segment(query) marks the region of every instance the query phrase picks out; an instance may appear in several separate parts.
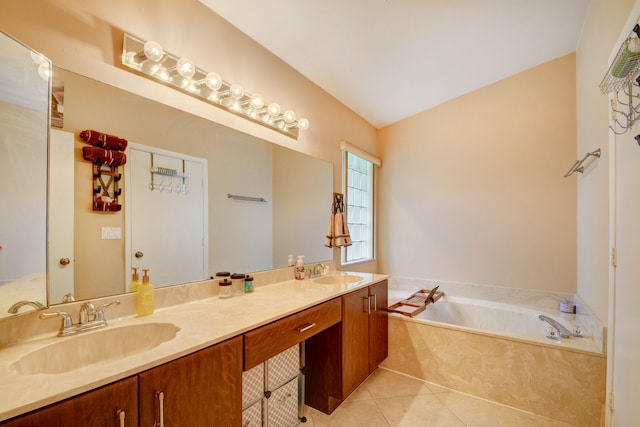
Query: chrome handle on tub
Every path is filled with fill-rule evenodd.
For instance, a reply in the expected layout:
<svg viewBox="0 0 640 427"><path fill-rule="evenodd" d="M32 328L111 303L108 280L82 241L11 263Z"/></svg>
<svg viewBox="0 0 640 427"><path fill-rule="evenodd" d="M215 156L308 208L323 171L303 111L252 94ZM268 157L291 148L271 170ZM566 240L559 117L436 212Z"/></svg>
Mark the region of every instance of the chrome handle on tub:
<svg viewBox="0 0 640 427"><path fill-rule="evenodd" d="M307 331L315 327L316 325L316 323L311 323L304 326L300 327L297 328L298 332L302 333Z"/></svg>
<svg viewBox="0 0 640 427"><path fill-rule="evenodd" d="M125 422L126 414L124 410L119 410L117 413L117 414L119 418L119 423L120 427L125 427Z"/></svg>
<svg viewBox="0 0 640 427"><path fill-rule="evenodd" d="M159 402L159 423L157 427L164 427L164 394L163 392L159 392L155 395L157 395Z"/></svg>

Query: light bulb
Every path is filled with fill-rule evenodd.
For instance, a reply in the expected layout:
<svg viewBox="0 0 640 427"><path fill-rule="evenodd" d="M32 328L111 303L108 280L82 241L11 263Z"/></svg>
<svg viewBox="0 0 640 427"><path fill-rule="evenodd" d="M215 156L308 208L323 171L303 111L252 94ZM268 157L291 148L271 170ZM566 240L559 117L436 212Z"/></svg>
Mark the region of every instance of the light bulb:
<svg viewBox="0 0 640 427"><path fill-rule="evenodd" d="M50 76L51 76L51 68L49 64L50 63L44 62L39 65L37 70L38 74L43 80L48 81Z"/></svg>
<svg viewBox="0 0 640 427"><path fill-rule="evenodd" d="M281 112L281 108L279 104L275 103L271 103L268 107L268 113L271 117L276 118Z"/></svg>
<svg viewBox="0 0 640 427"><path fill-rule="evenodd" d="M232 98L237 100L242 98L244 95L244 91L241 85L237 84L232 84L229 90L230 91L230 95Z"/></svg>
<svg viewBox="0 0 640 427"><path fill-rule="evenodd" d="M308 129L310 125L309 120L305 118L301 118L298 122L298 128L302 130L306 130Z"/></svg>
<svg viewBox="0 0 640 427"><path fill-rule="evenodd" d="M182 77L187 78L191 78L195 74L196 70L195 65L193 61L187 58L179 58L176 64L177 71Z"/></svg>
<svg viewBox="0 0 640 427"><path fill-rule="evenodd" d="M250 100L250 104L253 109L260 109L264 107L265 103L265 101L261 94L255 94L253 95L252 95Z"/></svg>
<svg viewBox="0 0 640 427"><path fill-rule="evenodd" d="M39 54L33 51L30 52L32 60L37 64L41 64L49 62L48 61L46 58Z"/></svg>
<svg viewBox="0 0 640 427"><path fill-rule="evenodd" d="M160 79L165 81L169 81L171 77L171 76L169 72L166 67L161 67L157 69L154 73L154 75Z"/></svg>
<svg viewBox="0 0 640 427"><path fill-rule="evenodd" d="M283 115L283 119L285 123L290 124L294 122L296 118L296 113L290 110L286 110Z"/></svg>
<svg viewBox="0 0 640 427"><path fill-rule="evenodd" d="M143 51L145 57L150 60L154 62L159 62L163 58L164 54L163 47L158 43L153 41L149 41L144 44Z"/></svg>
<svg viewBox="0 0 640 427"><path fill-rule="evenodd" d="M206 75L205 79L205 83L208 88L214 91L216 91L220 89L222 85L222 80L220 75L214 72L210 72Z"/></svg>

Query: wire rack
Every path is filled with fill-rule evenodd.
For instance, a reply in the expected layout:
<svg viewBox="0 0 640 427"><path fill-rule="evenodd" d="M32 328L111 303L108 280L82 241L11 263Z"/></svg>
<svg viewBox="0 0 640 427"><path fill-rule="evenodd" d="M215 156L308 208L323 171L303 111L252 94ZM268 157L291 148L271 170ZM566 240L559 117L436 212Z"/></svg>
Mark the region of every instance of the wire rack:
<svg viewBox="0 0 640 427"><path fill-rule="evenodd" d="M630 54L627 48L632 39L639 37L633 32L621 45L616 55L599 86L602 94L606 94L619 91L626 87L638 76L640 69L640 53ZM638 26L636 25L634 32Z"/></svg>

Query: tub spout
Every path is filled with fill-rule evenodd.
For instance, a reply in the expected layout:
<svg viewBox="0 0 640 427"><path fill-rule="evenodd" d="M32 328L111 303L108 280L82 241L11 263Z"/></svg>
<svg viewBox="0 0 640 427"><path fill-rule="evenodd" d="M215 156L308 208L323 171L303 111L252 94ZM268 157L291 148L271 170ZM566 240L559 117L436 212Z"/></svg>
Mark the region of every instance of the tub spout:
<svg viewBox="0 0 640 427"><path fill-rule="evenodd" d="M575 335L565 327L553 319L547 316L543 315L538 315L539 319L548 323L554 328L557 330L561 338L569 338Z"/></svg>

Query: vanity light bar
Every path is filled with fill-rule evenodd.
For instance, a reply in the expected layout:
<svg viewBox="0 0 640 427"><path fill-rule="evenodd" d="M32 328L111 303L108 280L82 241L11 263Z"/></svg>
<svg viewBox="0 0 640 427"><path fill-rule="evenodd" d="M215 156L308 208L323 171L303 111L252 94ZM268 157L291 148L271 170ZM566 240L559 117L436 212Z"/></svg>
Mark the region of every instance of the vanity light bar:
<svg viewBox="0 0 640 427"><path fill-rule="evenodd" d="M141 73L145 76L174 88L223 109L275 130L294 139L298 138L299 130L306 130L309 126L309 120L305 118L297 119L295 112L288 110L283 111L278 103L267 103L261 94L249 94L238 84L232 84L224 81L218 73L205 71L197 67L193 61L187 58L181 58L167 52L157 42L151 41L146 42L125 33L122 60L123 65Z"/></svg>

